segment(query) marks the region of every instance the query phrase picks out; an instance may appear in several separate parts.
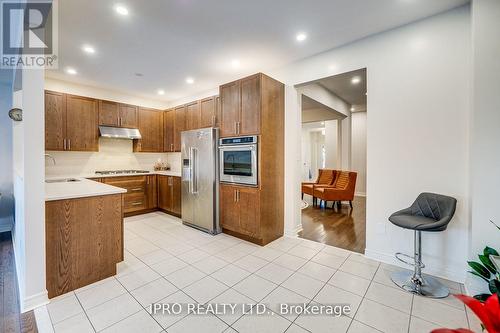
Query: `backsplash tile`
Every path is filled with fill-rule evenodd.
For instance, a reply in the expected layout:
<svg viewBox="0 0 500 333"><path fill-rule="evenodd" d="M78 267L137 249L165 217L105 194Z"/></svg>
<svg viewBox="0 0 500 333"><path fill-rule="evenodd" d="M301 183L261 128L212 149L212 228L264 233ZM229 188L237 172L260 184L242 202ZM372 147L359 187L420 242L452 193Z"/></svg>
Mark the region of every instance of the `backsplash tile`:
<svg viewBox="0 0 500 333"><path fill-rule="evenodd" d="M55 166L50 159L46 158L46 177L72 175L92 174L97 170L139 169L144 170L152 170L155 162L160 159L169 163L172 171L180 172L181 168L181 162L180 153L133 153L133 140L103 138L99 138L99 152L63 152L51 151L47 152L57 160Z"/></svg>

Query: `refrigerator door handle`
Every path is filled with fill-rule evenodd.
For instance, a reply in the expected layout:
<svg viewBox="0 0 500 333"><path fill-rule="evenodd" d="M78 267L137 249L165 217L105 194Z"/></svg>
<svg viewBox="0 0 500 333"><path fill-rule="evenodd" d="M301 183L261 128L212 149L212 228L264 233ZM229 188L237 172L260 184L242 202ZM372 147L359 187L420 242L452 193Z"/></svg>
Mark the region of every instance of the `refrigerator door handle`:
<svg viewBox="0 0 500 333"><path fill-rule="evenodd" d="M195 194L198 194L198 149L196 148L192 148L192 180L193 184L192 186L193 192L191 193Z"/></svg>

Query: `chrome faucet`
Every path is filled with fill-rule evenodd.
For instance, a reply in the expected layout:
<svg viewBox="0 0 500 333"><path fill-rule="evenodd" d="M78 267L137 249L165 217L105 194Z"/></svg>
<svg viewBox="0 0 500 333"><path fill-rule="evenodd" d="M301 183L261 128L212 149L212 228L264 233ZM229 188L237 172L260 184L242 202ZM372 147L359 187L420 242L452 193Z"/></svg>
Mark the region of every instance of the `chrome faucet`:
<svg viewBox="0 0 500 333"><path fill-rule="evenodd" d="M53 163L53 165L56 165L56 161L54 157L49 154L45 154L45 157L51 159Z"/></svg>

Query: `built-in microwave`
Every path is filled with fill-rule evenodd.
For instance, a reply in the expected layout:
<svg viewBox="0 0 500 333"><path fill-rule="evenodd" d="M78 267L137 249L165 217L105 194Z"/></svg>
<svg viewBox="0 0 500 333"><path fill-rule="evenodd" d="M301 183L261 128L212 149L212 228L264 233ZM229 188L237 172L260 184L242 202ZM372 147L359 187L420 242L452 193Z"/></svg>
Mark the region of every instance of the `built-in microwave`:
<svg viewBox="0 0 500 333"><path fill-rule="evenodd" d="M219 177L221 182L248 185L258 185L258 140L257 136L241 136L243 137L222 138L219 145L220 171Z"/></svg>

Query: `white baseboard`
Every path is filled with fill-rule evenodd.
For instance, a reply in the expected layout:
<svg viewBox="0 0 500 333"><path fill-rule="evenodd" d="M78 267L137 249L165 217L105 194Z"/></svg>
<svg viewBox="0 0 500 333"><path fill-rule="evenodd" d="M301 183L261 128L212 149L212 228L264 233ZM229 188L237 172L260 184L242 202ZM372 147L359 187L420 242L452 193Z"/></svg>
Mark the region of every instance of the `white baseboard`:
<svg viewBox="0 0 500 333"><path fill-rule="evenodd" d="M355 196L366 197L366 193L364 192L357 192L356 191Z"/></svg>
<svg viewBox="0 0 500 333"><path fill-rule="evenodd" d="M296 237L299 231L300 232L302 230L302 226L301 224L292 229L288 229L285 231L285 235L289 236Z"/></svg>
<svg viewBox="0 0 500 333"><path fill-rule="evenodd" d="M45 291L39 293L25 298L20 300L21 306L21 312L23 313L34 309L47 304L49 303L48 294L48 293L45 289Z"/></svg>
<svg viewBox="0 0 500 333"><path fill-rule="evenodd" d="M465 272L461 271L457 271L446 269L441 268L443 267L434 267L427 265L423 271L424 273L456 282L460 283L464 283L465 279ZM398 261L394 256L394 254L389 254L374 250L367 249L365 251L365 256L372 259L392 265L401 267L407 269L409 267Z"/></svg>

